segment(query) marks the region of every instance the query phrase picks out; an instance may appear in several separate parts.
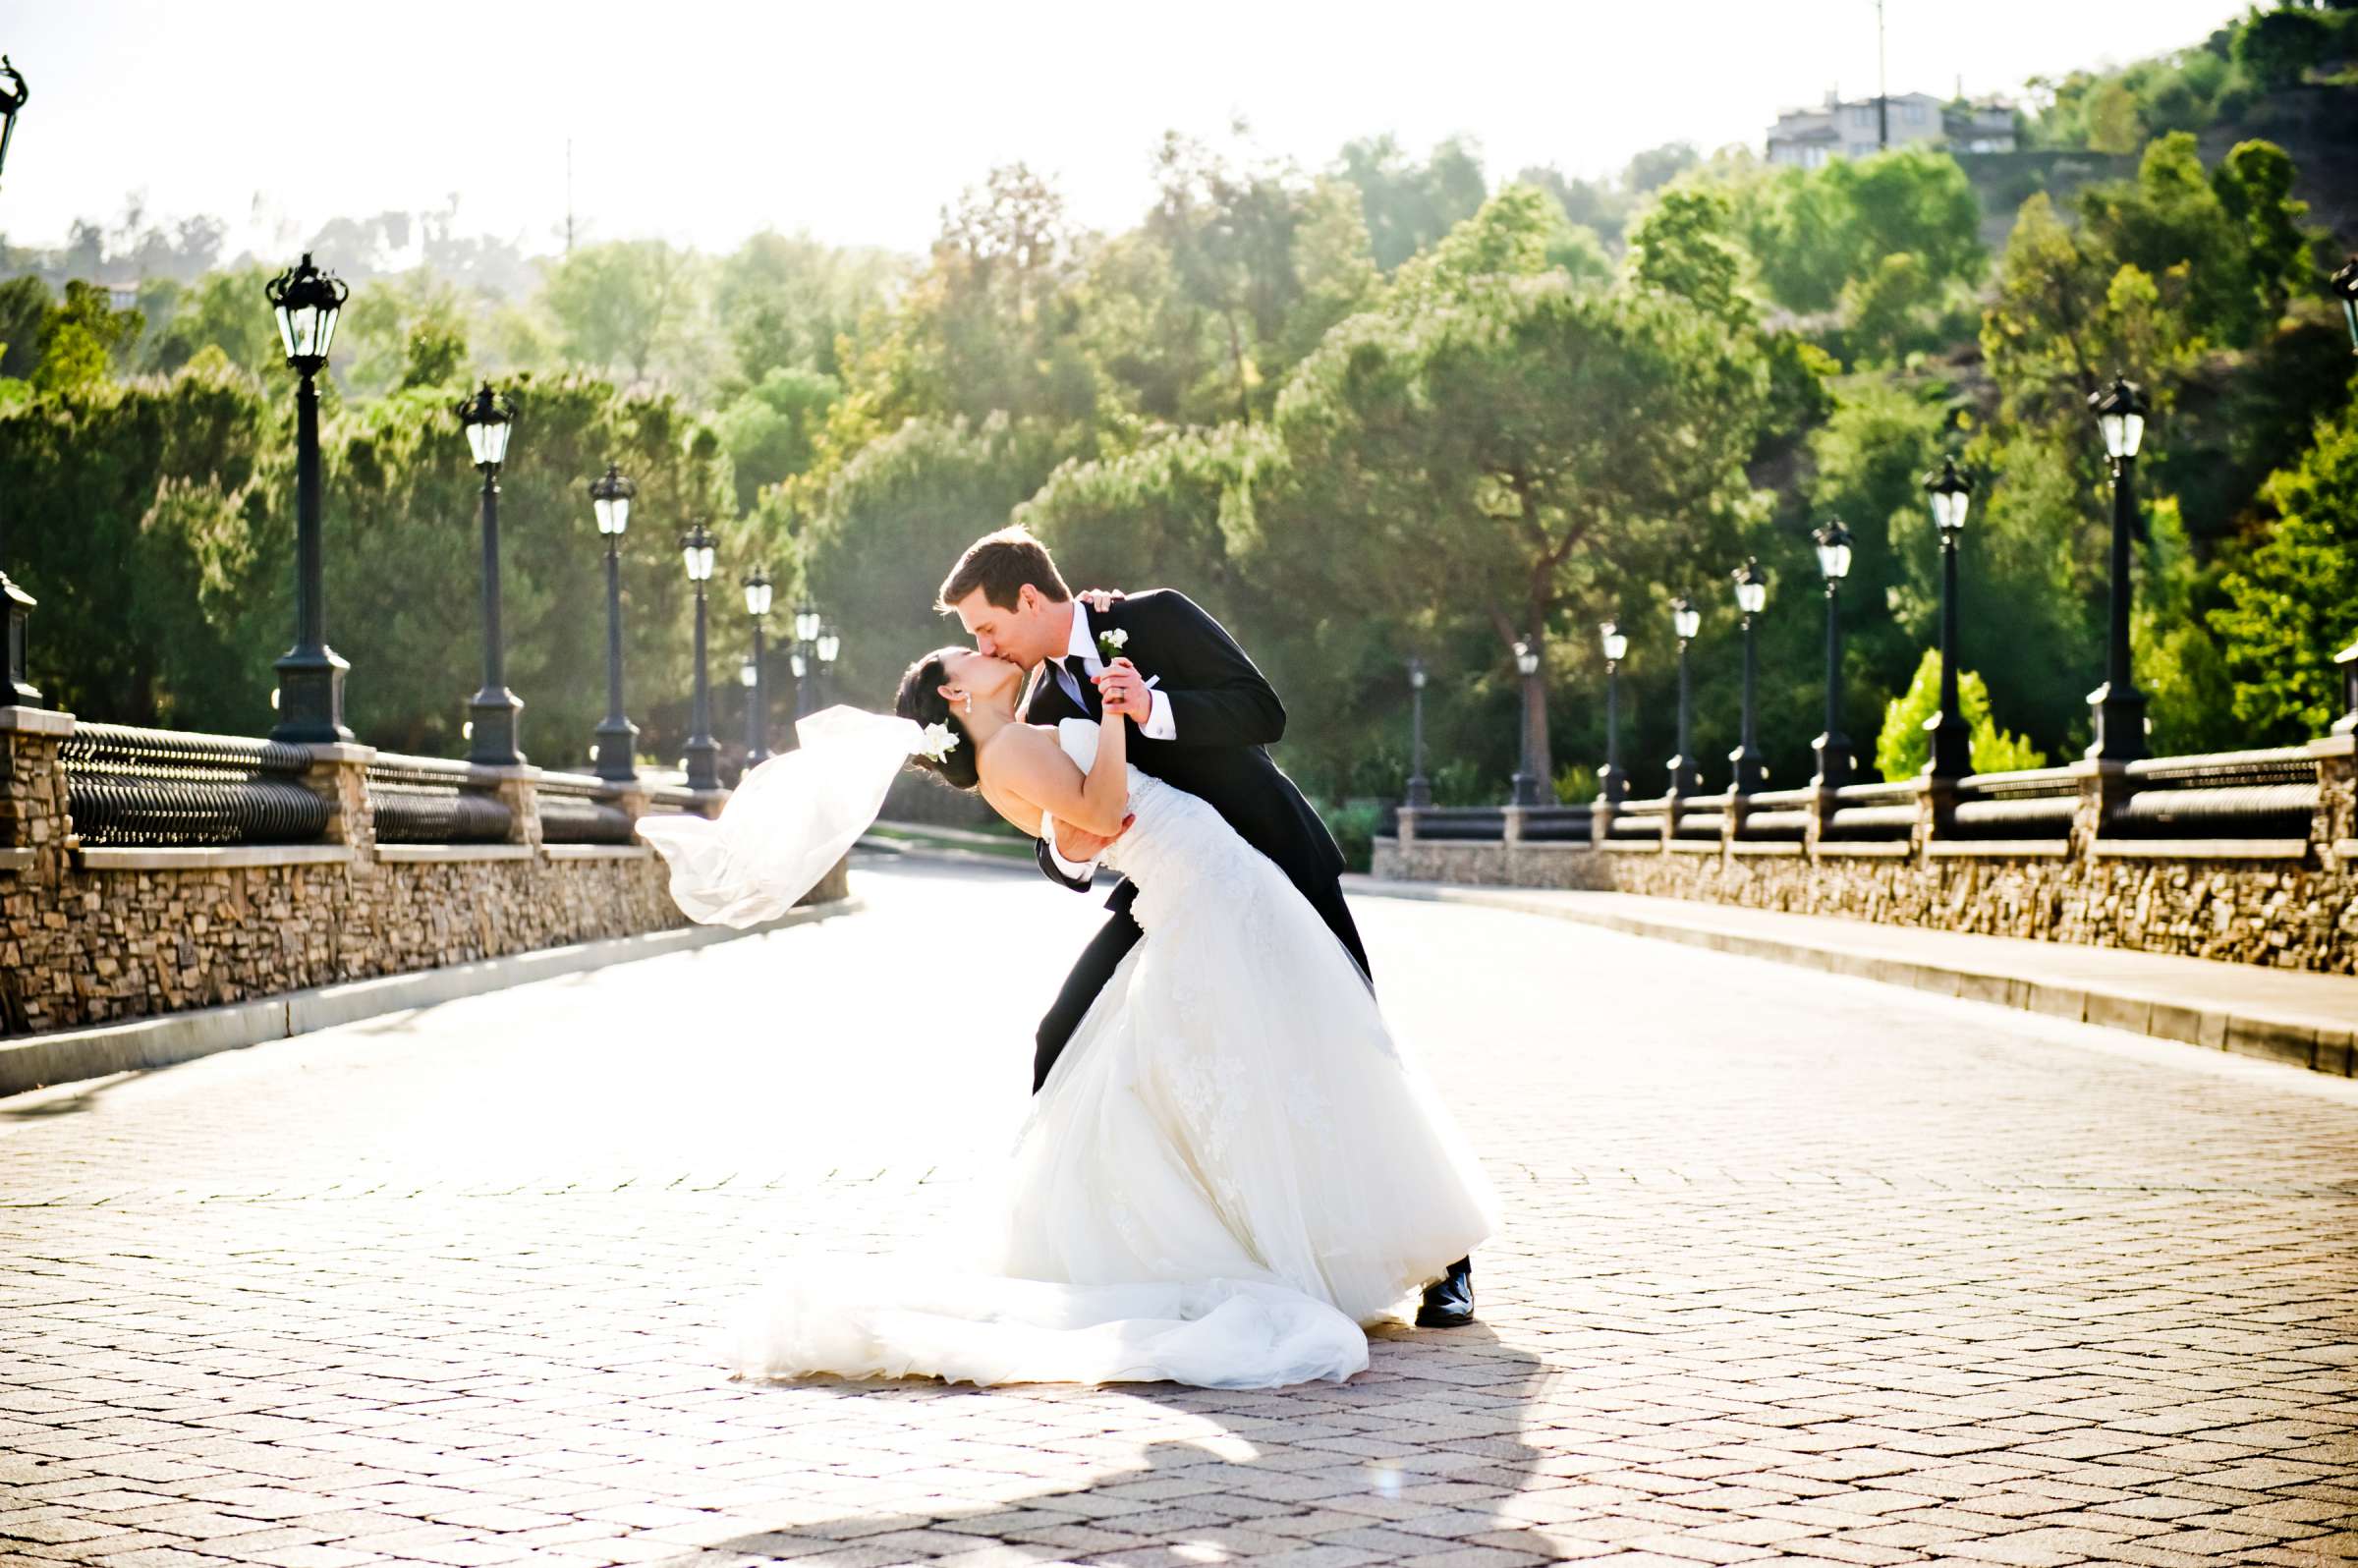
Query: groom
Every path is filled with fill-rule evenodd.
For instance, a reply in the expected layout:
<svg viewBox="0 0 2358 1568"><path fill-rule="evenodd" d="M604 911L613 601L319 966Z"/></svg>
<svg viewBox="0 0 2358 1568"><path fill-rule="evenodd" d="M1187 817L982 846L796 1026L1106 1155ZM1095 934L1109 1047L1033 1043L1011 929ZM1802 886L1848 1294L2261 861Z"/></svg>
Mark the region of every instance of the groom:
<svg viewBox="0 0 2358 1568"><path fill-rule="evenodd" d="M1076 601L1045 547L1020 527L979 538L962 556L938 591L937 609L956 614L982 653L1014 661L1034 674L1022 717L1048 726L1071 716L1102 722L1106 699L1134 696L1118 688L1128 677L1107 668L1113 657L1127 658L1150 685L1151 717L1134 732L1128 756L1143 771L1206 801L1249 843L1284 871L1367 976L1369 960L1339 885L1344 860L1316 811L1265 753L1283 735L1286 712L1272 688L1226 630L1179 591L1157 588L1119 598L1099 595L1096 609ZM1107 903L1113 915L1077 963L1037 1034L1034 1088L1038 1092L1080 1021L1142 933L1131 912L1137 889L1125 879ZM1089 891L1097 860L1109 842L1043 817L1037 858L1044 874L1077 892ZM1416 1322L1425 1327L1460 1327L1475 1318L1470 1261L1461 1261L1426 1292Z"/></svg>

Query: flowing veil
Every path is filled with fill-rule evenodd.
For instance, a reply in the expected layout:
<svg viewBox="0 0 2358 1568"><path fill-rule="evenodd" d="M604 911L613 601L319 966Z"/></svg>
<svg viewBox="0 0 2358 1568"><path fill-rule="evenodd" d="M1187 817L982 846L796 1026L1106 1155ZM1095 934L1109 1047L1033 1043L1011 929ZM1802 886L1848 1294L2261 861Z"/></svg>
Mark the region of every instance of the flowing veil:
<svg viewBox="0 0 2358 1568"><path fill-rule="evenodd" d="M894 777L924 742L924 732L912 720L837 705L797 722L798 749L771 757L747 772L716 819L682 813L642 816L635 828L670 865L670 892L684 913L699 923L746 927L786 914L840 860L877 815Z"/></svg>

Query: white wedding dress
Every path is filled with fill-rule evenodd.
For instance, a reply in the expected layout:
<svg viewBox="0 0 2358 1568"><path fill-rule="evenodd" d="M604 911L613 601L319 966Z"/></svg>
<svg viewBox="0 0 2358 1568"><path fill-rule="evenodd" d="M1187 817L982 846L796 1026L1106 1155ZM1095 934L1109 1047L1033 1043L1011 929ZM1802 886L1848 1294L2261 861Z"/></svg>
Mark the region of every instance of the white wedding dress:
<svg viewBox="0 0 2358 1568"><path fill-rule="evenodd" d="M955 1234L967 1244L965 1267L944 1266L938 1248L917 1263L806 1265L753 1303L733 1345L736 1370L753 1377L930 1375L971 1382L1168 1380L1214 1387L1264 1387L1349 1375L1368 1365L1363 1323L1382 1317L1491 1233L1495 1199L1445 1111L1388 1036L1375 999L1347 952L1275 865L1244 842L1207 803L1131 767L1129 804L1137 819L1106 859L1138 885L1134 913L1145 933L1083 1020L1035 1100L1005 1170ZM1059 741L1085 772L1095 758L1097 726L1067 719Z"/></svg>

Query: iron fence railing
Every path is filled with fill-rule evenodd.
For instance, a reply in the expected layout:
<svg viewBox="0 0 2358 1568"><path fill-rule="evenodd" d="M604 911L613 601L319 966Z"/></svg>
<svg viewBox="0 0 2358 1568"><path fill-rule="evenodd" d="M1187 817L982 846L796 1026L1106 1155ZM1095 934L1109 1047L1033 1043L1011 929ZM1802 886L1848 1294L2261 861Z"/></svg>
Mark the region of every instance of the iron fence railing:
<svg viewBox="0 0 2358 1568"><path fill-rule="evenodd" d="M1666 796L1625 801L1613 812L1607 831L1608 839L1614 841L1637 841L1659 840L1663 833L1670 802Z"/></svg>
<svg viewBox="0 0 2358 1568"><path fill-rule="evenodd" d="M1820 827L1820 838L1853 842L1888 842L1912 839L1917 819L1919 788L1912 780L1893 783L1860 783L1840 787Z"/></svg>
<svg viewBox="0 0 2358 1568"><path fill-rule="evenodd" d="M2052 840L2068 837L2078 808L2081 783L2076 775L2064 767L1970 775L1959 781L1949 836L1967 840Z"/></svg>
<svg viewBox="0 0 2358 1568"><path fill-rule="evenodd" d="M1416 812L1416 833L1420 839L1488 842L1502 841L1504 834L1504 810L1497 807L1434 808Z"/></svg>
<svg viewBox="0 0 2358 1568"><path fill-rule="evenodd" d="M264 740L79 722L60 747L74 834L82 844L96 846L190 846L309 843L322 838L331 815L328 802L301 782L311 762L308 749Z"/></svg>
<svg viewBox="0 0 2358 1568"><path fill-rule="evenodd" d="M1524 840L1534 842L1589 842L1593 833L1593 808L1587 804L1543 806L1526 809L1521 831Z"/></svg>
<svg viewBox="0 0 2358 1568"><path fill-rule="evenodd" d="M2155 839L2308 838L2320 808L2321 793L2316 758L2304 749L2284 749L2146 759L2128 764L2123 772L2132 787L2105 816L2102 831L2106 838Z"/></svg>
<svg viewBox="0 0 2358 1568"><path fill-rule="evenodd" d="M367 791L378 842L398 844L454 844L506 842L513 836L513 812L490 788L487 776L468 762L381 753L367 767Z"/></svg>
<svg viewBox="0 0 2358 1568"><path fill-rule="evenodd" d="M1797 841L1806 837L1816 791L1807 789L1758 792L1747 799L1745 812L1738 824L1737 837L1740 841Z"/></svg>
<svg viewBox="0 0 2358 1568"><path fill-rule="evenodd" d="M544 773L538 777L535 788L542 842L550 844L629 844L633 838L633 822L628 812L615 803L620 793L619 787L590 775Z"/></svg>
<svg viewBox="0 0 2358 1568"><path fill-rule="evenodd" d="M2305 839L2317 831L2322 806L2318 759L2305 747L2141 759L2121 770L2128 789L2115 796L2101 829L2104 839ZM1734 836L1738 842L1804 842L1815 824L1819 841L1902 843L1915 839L1924 803L1919 780L1852 783L1828 794L1810 788L1758 792L1737 801L1723 795L1633 799L1615 806L1601 836L1610 843L1637 845L1663 839L1666 816L1675 821L1668 837L1678 844L1704 844L1727 838L1730 812L1740 807ZM1957 781L1955 805L1935 839L1989 842L2069 840L2090 781L2071 767L1973 774ZM1460 808L1419 812L1418 836L1429 839L1502 839L1505 817L1500 808ZM1526 812L1522 837L1540 841L1576 839L1595 822L1591 807L1544 807Z"/></svg>

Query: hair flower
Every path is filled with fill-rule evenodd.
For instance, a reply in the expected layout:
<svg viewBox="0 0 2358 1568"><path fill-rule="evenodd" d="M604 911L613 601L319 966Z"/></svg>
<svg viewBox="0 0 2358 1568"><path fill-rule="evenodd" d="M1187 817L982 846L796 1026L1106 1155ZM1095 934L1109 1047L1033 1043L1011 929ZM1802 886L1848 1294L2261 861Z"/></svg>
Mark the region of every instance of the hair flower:
<svg viewBox="0 0 2358 1568"><path fill-rule="evenodd" d="M944 762L949 753L959 745L960 738L947 722L935 721L925 728L918 751L936 763Z"/></svg>

